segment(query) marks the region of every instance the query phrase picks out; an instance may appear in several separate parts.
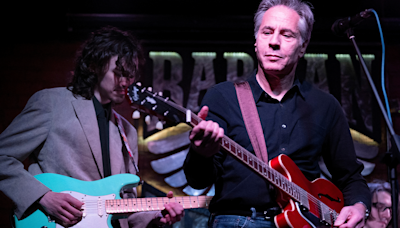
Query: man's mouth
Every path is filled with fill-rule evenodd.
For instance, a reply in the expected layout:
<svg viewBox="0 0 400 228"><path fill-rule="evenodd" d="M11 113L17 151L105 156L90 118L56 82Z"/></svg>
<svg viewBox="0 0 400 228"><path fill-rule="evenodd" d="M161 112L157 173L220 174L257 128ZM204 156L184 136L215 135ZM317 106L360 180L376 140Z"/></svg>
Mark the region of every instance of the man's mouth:
<svg viewBox="0 0 400 228"><path fill-rule="evenodd" d="M282 59L282 57L278 55L274 54L267 54L265 55L267 59L272 60L277 60Z"/></svg>

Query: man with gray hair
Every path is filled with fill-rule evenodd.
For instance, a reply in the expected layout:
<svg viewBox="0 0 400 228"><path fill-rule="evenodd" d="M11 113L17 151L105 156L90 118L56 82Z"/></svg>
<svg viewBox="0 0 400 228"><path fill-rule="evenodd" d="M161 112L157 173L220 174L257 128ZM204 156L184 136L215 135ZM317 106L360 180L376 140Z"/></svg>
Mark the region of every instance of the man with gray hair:
<svg viewBox="0 0 400 228"><path fill-rule="evenodd" d="M281 154L287 155L301 171L284 175L292 182L309 182L321 176L317 160L322 156L332 176L332 181L343 194L343 201L329 193L334 187L318 186L318 181L305 184L322 192L314 195L316 201L326 199L344 204L343 210L338 209L337 214L323 215L323 205L317 205L317 212L311 212L312 208L299 202L290 201L282 214L281 201L282 192L277 193L271 184L278 185L283 182L273 178L271 182L265 180L266 172L253 172L252 161L237 152L238 158L219 151L225 135L253 154L257 146L252 144L246 129L253 129L254 125L249 127L245 125L236 90L237 83L223 82L209 89L203 99L199 115L203 120L190 133L191 148L185 161L184 170L189 184L195 188L204 188L215 183L215 195L209 207L211 214L209 227L322 227L326 221L329 226L346 227L362 227L368 214L371 199L368 188L361 174L363 166L357 161L352 140L346 118L338 101L331 95L319 90L296 76L297 63L304 55L310 39L314 19L310 5L300 0L262 0L255 16L255 50L258 61L258 67L247 80L260 119L260 123L268 152L268 159L282 158ZM285 165L283 160L278 160L281 169L287 171L292 168ZM309 213L302 210L309 209L312 215L308 217ZM290 192L282 183L282 189ZM306 199L313 198L307 192ZM241 159L248 162L241 163Z"/></svg>

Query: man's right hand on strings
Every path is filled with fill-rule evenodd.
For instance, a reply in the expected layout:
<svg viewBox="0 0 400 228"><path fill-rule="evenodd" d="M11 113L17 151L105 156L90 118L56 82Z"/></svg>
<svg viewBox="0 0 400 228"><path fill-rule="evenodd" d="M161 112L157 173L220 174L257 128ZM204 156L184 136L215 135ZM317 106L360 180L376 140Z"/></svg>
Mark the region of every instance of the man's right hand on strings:
<svg viewBox="0 0 400 228"><path fill-rule="evenodd" d="M209 109L207 106L203 106L198 115L202 120L198 125L193 128L189 136L191 143L192 148L198 153L206 157L210 157L219 151L220 147L220 143L224 135L224 128L219 127L218 123L212 121L208 121L204 120L207 117Z"/></svg>
<svg viewBox="0 0 400 228"><path fill-rule="evenodd" d="M55 217L57 222L64 226L68 227L77 224L82 219L82 215L81 208L83 204L82 202L70 195L65 193L58 193L49 191L40 199L39 203L50 215Z"/></svg>

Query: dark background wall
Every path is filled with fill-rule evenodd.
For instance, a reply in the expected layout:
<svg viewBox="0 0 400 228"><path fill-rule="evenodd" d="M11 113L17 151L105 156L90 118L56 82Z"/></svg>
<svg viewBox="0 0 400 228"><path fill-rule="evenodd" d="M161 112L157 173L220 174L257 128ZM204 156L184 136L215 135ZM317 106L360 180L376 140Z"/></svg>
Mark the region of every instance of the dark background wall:
<svg viewBox="0 0 400 228"><path fill-rule="evenodd" d="M196 51L213 51L219 53L233 51L242 51L251 52L253 48L253 15L259 4L258 0L237 1L215 0L192 1L188 0L165 1L157 0L150 1L138 0L103 0L101 1L46 1L38 3L33 1L16 1L7 4L2 13L0 21L2 30L1 34L2 45L0 59L0 133L10 124L12 120L23 108L30 96L38 90L51 87L64 86L69 82L73 68L76 51L91 32L105 25L111 25L130 30L141 40L146 51L177 51L190 53ZM398 74L400 70L400 18L398 13L400 2L396 0L365 0L347 1L323 1L313 0L316 21L308 51L315 53L326 53L333 50L340 54L354 51L351 43L344 37L337 37L332 35L330 28L334 21L340 18L354 15L368 8L375 8L380 18L386 44L386 72L387 90L393 113L393 121L396 132L400 133L400 120L398 112L400 108L400 80ZM376 21L371 17L357 27L356 36L362 52L380 53L381 47ZM9 227L8 218L12 204L6 197L0 196L0 227ZM376 159L377 166L373 177L367 177L368 180L375 178L386 179L386 167ZM386 150L383 144L380 154ZM382 132L384 133L384 122L382 122ZM149 75L151 69L146 69Z"/></svg>

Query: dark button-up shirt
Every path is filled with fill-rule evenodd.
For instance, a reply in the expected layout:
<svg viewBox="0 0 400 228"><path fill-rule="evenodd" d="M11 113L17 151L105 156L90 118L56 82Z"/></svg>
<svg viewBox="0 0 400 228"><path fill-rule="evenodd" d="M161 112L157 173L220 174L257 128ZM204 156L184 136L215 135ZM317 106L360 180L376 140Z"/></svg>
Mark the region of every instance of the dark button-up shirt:
<svg viewBox="0 0 400 228"><path fill-rule="evenodd" d="M320 169L317 161L322 156L332 176L332 180L344 194L345 204L350 205L362 200L369 208L370 202L370 197L368 188L360 173L364 166L357 162L352 140L346 118L339 103L333 96L318 89L306 82L301 82L296 79L292 87L285 95L281 101L272 98L261 89L254 72L248 81L252 90L265 138L269 160L281 154L286 154L294 161L309 181L320 177ZM252 206L257 210L264 210L275 205L275 192L266 180L238 160L221 151L211 158L202 157L191 149L186 159L184 169L189 185L195 188L204 188L214 183L216 192L209 208L211 212L238 211L249 211ZM243 121L234 86L232 82L223 82L209 89L202 101L202 106L206 105L210 109L207 119L215 121L225 130L225 134L250 152L254 152Z"/></svg>
<svg viewBox="0 0 400 228"><path fill-rule="evenodd" d="M103 165L104 177L107 177L111 175L111 164L110 160L109 143L109 122L111 111L111 103L110 103L103 105L99 102L95 96L93 96L93 101L99 128L99 134L101 145L102 153Z"/></svg>

